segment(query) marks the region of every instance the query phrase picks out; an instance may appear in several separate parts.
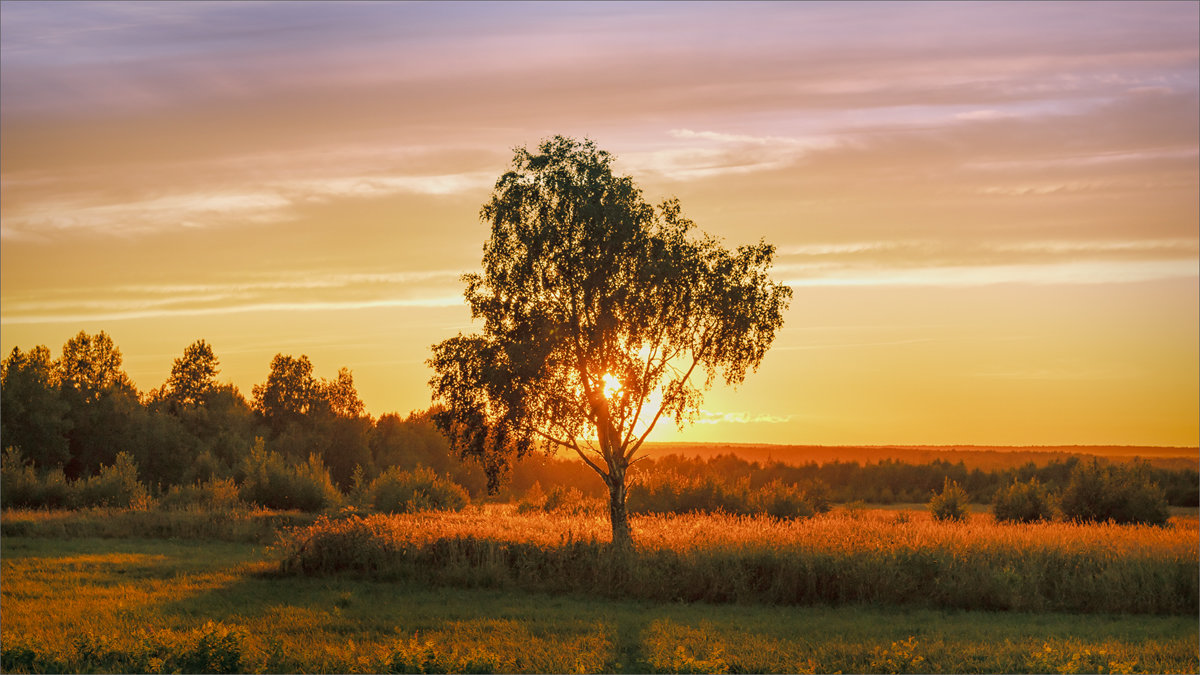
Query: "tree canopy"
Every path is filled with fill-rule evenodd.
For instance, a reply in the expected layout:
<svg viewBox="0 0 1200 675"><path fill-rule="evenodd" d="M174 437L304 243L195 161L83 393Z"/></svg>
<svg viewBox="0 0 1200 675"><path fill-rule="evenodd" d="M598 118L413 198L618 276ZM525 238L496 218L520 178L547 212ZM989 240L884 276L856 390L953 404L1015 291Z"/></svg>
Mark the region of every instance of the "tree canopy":
<svg viewBox="0 0 1200 675"><path fill-rule="evenodd" d="M603 478L609 489L615 543L630 539L625 511L625 471L652 430L664 417L682 426L697 416L703 393L718 378L733 386L759 365L781 324L792 290L768 278L775 247L765 242L726 249L717 238L697 232L675 198L650 206L630 177L613 174L613 157L592 143L558 136L542 143L535 153L518 148L510 171L500 177L480 216L492 229L485 246L481 273L464 275L466 297L474 318L483 320L483 333L453 337L433 347L433 397L442 408L434 419L460 453L481 459L494 489L512 460L540 447L568 447Z"/></svg>

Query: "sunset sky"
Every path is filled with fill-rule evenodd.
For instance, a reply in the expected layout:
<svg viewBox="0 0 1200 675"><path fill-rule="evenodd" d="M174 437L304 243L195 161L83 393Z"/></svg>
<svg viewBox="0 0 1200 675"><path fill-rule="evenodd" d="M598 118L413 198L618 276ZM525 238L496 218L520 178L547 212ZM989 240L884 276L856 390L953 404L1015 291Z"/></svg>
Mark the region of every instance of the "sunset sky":
<svg viewBox="0 0 1200 675"><path fill-rule="evenodd" d="M477 215L513 152L555 134L592 138L653 201L678 195L687 216L731 246L765 239L779 247L774 276L795 289L791 310L761 368L736 390L717 386L707 396L700 422L681 433L664 428L655 439L816 444L1136 444L1196 446L1200 435L1199 3L243 3L4 3L0 6L0 339L4 353L45 343L54 355L78 331L108 331L125 356L125 368L142 391L161 386L184 347L201 337L214 346L225 379L249 395L276 353L309 355L322 378L349 367L369 413L407 412L429 406L429 345L473 330L458 276L478 269L487 229Z"/></svg>

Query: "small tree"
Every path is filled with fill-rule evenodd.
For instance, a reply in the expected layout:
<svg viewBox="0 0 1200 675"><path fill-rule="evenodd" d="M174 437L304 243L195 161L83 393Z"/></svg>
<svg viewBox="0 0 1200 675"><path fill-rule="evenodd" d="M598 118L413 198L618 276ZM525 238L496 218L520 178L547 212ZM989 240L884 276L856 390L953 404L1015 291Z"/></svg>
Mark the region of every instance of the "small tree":
<svg viewBox="0 0 1200 675"><path fill-rule="evenodd" d="M965 520L968 512L968 496L958 483L946 476L941 492L932 496L928 506L935 520L943 521L947 520L960 521Z"/></svg>
<svg viewBox="0 0 1200 675"><path fill-rule="evenodd" d="M1129 465L1101 464L1096 459L1089 463L1080 463L1072 471L1070 479L1061 496L1061 509L1065 518L1078 521L1152 524L1163 525L1168 521L1169 513L1165 496L1161 488L1150 478L1149 465L1141 462Z"/></svg>
<svg viewBox="0 0 1200 675"><path fill-rule="evenodd" d="M1015 481L1010 485L997 491L993 503L993 514L998 521L1017 522L1035 522L1053 519L1054 509L1046 489L1036 478L1032 478L1027 482Z"/></svg>
<svg viewBox="0 0 1200 675"><path fill-rule="evenodd" d="M455 337L433 346L433 398L442 408L433 419L461 455L482 461L493 492L512 461L537 448L568 448L594 470L608 486L613 544L621 548L632 543L626 505L626 472L649 434L664 416L682 426L697 416L702 395L719 375L730 386L742 382L748 370L757 368L781 325L792 291L768 278L774 247L764 242L729 251L708 235L696 235L675 199L652 208L629 177L613 175L612 156L586 141L557 137L542 143L535 154L518 148L511 171L501 176L480 215L492 228L484 248L483 273L463 276L473 317L484 321L482 334Z"/></svg>

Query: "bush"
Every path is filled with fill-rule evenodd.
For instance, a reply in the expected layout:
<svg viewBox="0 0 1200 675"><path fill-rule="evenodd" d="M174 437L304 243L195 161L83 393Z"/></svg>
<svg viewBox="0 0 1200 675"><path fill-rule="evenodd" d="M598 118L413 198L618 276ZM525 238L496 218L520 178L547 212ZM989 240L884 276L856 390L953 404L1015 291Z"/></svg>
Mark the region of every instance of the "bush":
<svg viewBox="0 0 1200 675"><path fill-rule="evenodd" d="M1036 478L1032 478L1027 482L1014 481L1011 485L998 491L993 500L993 514L998 521L1025 523L1052 520L1054 513L1054 509L1046 489Z"/></svg>
<svg viewBox="0 0 1200 675"><path fill-rule="evenodd" d="M752 493L750 501L753 511L782 519L790 519L810 517L817 511L817 507L811 501L805 491L793 485L789 485L775 481ZM829 509L826 502L825 509Z"/></svg>
<svg viewBox="0 0 1200 675"><path fill-rule="evenodd" d="M159 502L161 508L172 510L192 509L205 510L226 510L243 508L247 505L240 499L239 490L232 478L210 480L204 483L189 485L172 486Z"/></svg>
<svg viewBox="0 0 1200 675"><path fill-rule="evenodd" d="M776 481L756 490L751 488L749 480L744 478L731 485L711 475L688 477L670 472L650 476L634 482L628 490L627 507L631 514L725 513L735 515L764 514L779 518L801 518L829 510L829 500L821 485L814 485L807 490L798 486Z"/></svg>
<svg viewBox="0 0 1200 675"><path fill-rule="evenodd" d="M465 489L446 478L441 478L430 469L422 467L409 471L403 471L393 466L373 481L367 491L370 504L373 509L380 512L395 513L435 510L462 510L469 500Z"/></svg>
<svg viewBox="0 0 1200 675"><path fill-rule="evenodd" d="M145 488L138 480L138 467L130 454L121 451L116 457L112 465L102 466L99 474L76 482L77 499L78 505L86 507L109 507L128 508L144 504L148 498Z"/></svg>
<svg viewBox="0 0 1200 675"><path fill-rule="evenodd" d="M967 515L968 498L966 492L954 481L947 477L944 481L942 491L932 497L928 505L935 520L942 521L948 520L961 521L965 519Z"/></svg>
<svg viewBox="0 0 1200 675"><path fill-rule="evenodd" d="M298 466L291 466L277 453L267 451L261 439L256 439L256 444L238 469L242 479L240 497L248 502L269 508L285 510L296 509L309 512L316 512L337 506L342 500L341 494L333 484L328 471L316 455L310 455L308 462Z"/></svg>
<svg viewBox="0 0 1200 675"><path fill-rule="evenodd" d="M68 482L60 468L53 468L39 476L37 471L25 461L19 449L7 448L0 463L0 502L5 508L12 507L42 508L117 507L124 508L145 506L150 501L146 489L138 480L138 467L129 453L119 453L112 465L102 467L99 475Z"/></svg>
<svg viewBox="0 0 1200 675"><path fill-rule="evenodd" d="M4 508L13 507L34 507L41 506L41 483L33 466L27 462L19 448L9 447L4 449L2 459L0 459L0 503Z"/></svg>
<svg viewBox="0 0 1200 675"><path fill-rule="evenodd" d="M1083 522L1098 522L1111 521L1115 523L1165 525L1169 516L1166 499L1162 489L1151 480L1149 464L1137 463L1130 465L1100 464L1096 459L1089 463L1076 465L1061 496L1061 508L1065 518Z"/></svg>

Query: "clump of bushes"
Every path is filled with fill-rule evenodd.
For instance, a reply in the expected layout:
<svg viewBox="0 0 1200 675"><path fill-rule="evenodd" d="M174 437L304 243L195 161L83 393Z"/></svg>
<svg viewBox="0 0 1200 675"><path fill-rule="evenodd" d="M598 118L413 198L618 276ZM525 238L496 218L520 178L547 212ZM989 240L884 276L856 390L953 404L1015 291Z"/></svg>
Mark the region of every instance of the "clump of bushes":
<svg viewBox="0 0 1200 675"><path fill-rule="evenodd" d="M1105 522L1164 525L1170 517L1164 492L1149 476L1149 466L1143 462L1130 465L1102 464L1094 460L1076 465L1060 498L1063 518L1083 522Z"/></svg>
<svg viewBox="0 0 1200 675"><path fill-rule="evenodd" d="M431 469L420 467L410 471L403 471L395 466L384 472L369 485L366 492L368 501L372 509L379 512L396 513L437 510L462 510L469 501L466 490L449 479L440 477Z"/></svg>
<svg viewBox="0 0 1200 675"><path fill-rule="evenodd" d="M52 508L111 507L123 508L144 507L150 503L146 488L138 481L138 465L128 453L119 453L111 465L101 466L100 474L72 481L67 480L60 468L51 469L39 475L35 468L26 462L19 449L7 448L0 460L0 503L3 507Z"/></svg>
<svg viewBox="0 0 1200 675"><path fill-rule="evenodd" d="M122 452L117 455L113 464L101 467L99 474L77 482L78 492L78 502L80 506L89 506L127 508L135 506L145 506L148 502L148 495L145 488L138 480L138 468L131 455Z"/></svg>
<svg viewBox="0 0 1200 675"><path fill-rule="evenodd" d="M932 496L928 506L934 519L940 521L962 521L966 519L968 511L968 497L965 491L958 483L947 477L944 481L942 491Z"/></svg>
<svg viewBox="0 0 1200 675"><path fill-rule="evenodd" d="M517 513L523 513L540 512L573 515L598 515L605 512L605 504L598 499L585 496L578 488L572 487L555 486L546 494L541 487L540 482L535 482L517 504Z"/></svg>
<svg viewBox="0 0 1200 675"><path fill-rule="evenodd" d="M687 477L672 473L650 475L630 485L627 500L627 509L634 514L679 514L693 512L744 515L764 514L779 518L801 518L830 510L826 491L815 485L808 488L776 481L757 489L753 489L746 478L730 485L712 476Z"/></svg>
<svg viewBox="0 0 1200 675"><path fill-rule="evenodd" d="M191 509L196 510L228 510L245 508L247 504L241 500L239 489L232 478L221 478L191 485L172 486L159 500L159 506L164 509L173 510Z"/></svg>
<svg viewBox="0 0 1200 675"><path fill-rule="evenodd" d="M328 470L317 455L310 455L308 462L297 465L290 465L277 453L266 450L261 438L257 440L249 455L238 468L242 478L240 497L245 501L269 508L285 510L294 509L309 512L316 512L334 507L342 503L342 494L333 483Z"/></svg>
<svg viewBox="0 0 1200 675"><path fill-rule="evenodd" d="M1052 520L1054 516L1054 508L1052 500L1045 486L1038 482L1036 478L1032 478L1027 482L1015 481L1009 486L998 491L993 499L993 514L998 521L1027 523Z"/></svg>

